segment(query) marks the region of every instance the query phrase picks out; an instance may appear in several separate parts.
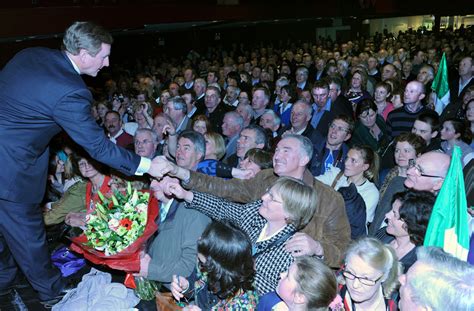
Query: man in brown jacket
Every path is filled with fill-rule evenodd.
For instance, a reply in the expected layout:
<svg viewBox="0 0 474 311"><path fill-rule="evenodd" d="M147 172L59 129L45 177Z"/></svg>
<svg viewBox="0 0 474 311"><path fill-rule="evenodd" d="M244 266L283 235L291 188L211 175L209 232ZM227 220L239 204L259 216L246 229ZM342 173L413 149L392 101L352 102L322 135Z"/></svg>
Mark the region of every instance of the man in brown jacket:
<svg viewBox="0 0 474 311"><path fill-rule="evenodd" d="M306 167L311 159L313 147L309 139L301 135L287 134L278 144L273 159L273 169L267 169L260 172L252 179L244 180L237 179L225 180L190 171L179 167L168 161L163 156L161 163L161 173L177 177L182 180L186 188L214 194L236 202L247 203L259 199L273 184L279 176L288 176L300 179L309 185L312 185L318 195L318 206L312 220L301 232L297 233L286 244L286 250L290 252L295 256L314 255L324 259L327 264L333 267L338 267L343 259L344 253L350 241L350 227L346 213L343 199L339 193L315 179ZM159 160L155 158L155 163Z"/></svg>

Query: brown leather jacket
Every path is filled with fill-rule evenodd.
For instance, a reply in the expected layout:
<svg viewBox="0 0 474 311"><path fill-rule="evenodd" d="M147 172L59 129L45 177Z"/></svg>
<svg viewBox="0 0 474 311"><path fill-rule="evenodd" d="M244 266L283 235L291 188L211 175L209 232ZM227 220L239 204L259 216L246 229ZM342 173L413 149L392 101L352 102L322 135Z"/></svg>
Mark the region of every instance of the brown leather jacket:
<svg viewBox="0 0 474 311"><path fill-rule="evenodd" d="M345 205L342 196L331 188L315 179L308 170L306 170L303 179L306 184L312 185L318 195L318 207L311 221L302 231L321 243L324 250L324 258L326 263L332 267L339 267L341 263L346 249L350 241L350 227L345 209ZM260 199L267 189L279 178L274 174L273 169L267 169L258 173L253 179L247 180L234 179L226 180L220 178L208 176L200 173L191 172L189 181L183 184L186 188L209 193L222 197L235 202L246 203Z"/></svg>

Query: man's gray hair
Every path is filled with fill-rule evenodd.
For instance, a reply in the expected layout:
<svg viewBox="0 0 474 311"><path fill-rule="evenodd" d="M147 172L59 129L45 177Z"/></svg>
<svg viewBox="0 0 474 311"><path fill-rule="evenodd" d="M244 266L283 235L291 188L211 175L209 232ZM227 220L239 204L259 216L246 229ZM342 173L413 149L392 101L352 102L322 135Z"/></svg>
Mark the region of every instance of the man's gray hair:
<svg viewBox="0 0 474 311"><path fill-rule="evenodd" d="M474 299L474 267L468 263L460 260L446 253L442 249L435 247L419 247L417 250L417 261L428 266L429 268L418 271L411 276L406 285L411 289L411 298L417 305L422 306L429 307L433 310L472 310Z"/></svg>
<svg viewBox="0 0 474 311"><path fill-rule="evenodd" d="M197 84L198 84L204 87L205 89L207 86L207 84L205 80L201 78L196 78L198 79L195 79L194 83Z"/></svg>
<svg viewBox="0 0 474 311"><path fill-rule="evenodd" d="M266 109L262 115L260 116L263 117L265 115L270 115L272 116L274 120L273 125L276 126L281 124L281 118L276 114L274 110L270 109Z"/></svg>
<svg viewBox="0 0 474 311"><path fill-rule="evenodd" d="M289 80L285 77L280 77L275 83L276 85L281 87L285 85L289 85L290 84Z"/></svg>
<svg viewBox="0 0 474 311"><path fill-rule="evenodd" d="M294 104L293 106L297 104L301 104L304 105L305 113L307 115L311 115L313 111L312 105L305 100L301 99L298 99Z"/></svg>
<svg viewBox="0 0 474 311"><path fill-rule="evenodd" d="M196 132L192 130L185 130L179 135L178 140L179 142L179 139L184 138L189 139L194 145L194 147L195 151L202 154L202 156L199 161L205 160L204 159L206 152L205 140L204 136L200 133Z"/></svg>
<svg viewBox="0 0 474 311"><path fill-rule="evenodd" d="M109 32L104 28L91 22L74 22L66 31L63 40L62 49L73 55L78 55L81 49L85 49L92 56L96 56L100 52L102 43L109 44L113 44L113 39Z"/></svg>
<svg viewBox="0 0 474 311"><path fill-rule="evenodd" d="M235 111L230 111L226 113L225 116L230 116L232 119L235 125L238 125L240 129L239 130L239 131L243 129L244 125L244 120L242 116Z"/></svg>
<svg viewBox="0 0 474 311"><path fill-rule="evenodd" d="M255 143L258 144L262 144L264 145L263 149L267 149L267 145L268 141L267 136L264 129L261 127L257 125L250 125L246 127L245 126L244 130L251 130L255 132Z"/></svg>
<svg viewBox="0 0 474 311"><path fill-rule="evenodd" d="M297 134L284 134L282 138L283 139L288 139L290 138L298 140L300 144L301 149L300 152L301 155L308 156L309 161L311 161L313 154L313 144L309 138L305 136Z"/></svg>
<svg viewBox="0 0 474 311"><path fill-rule="evenodd" d="M158 136L152 129L146 128L138 128L135 133L134 138L134 142L139 133L140 134L144 133L148 133L150 134L152 138L154 143L158 143Z"/></svg>
<svg viewBox="0 0 474 311"><path fill-rule="evenodd" d="M242 104L239 102L238 106L241 106L246 112L246 113L250 115L251 119L253 119L255 115L254 111L250 104Z"/></svg>
<svg viewBox="0 0 474 311"><path fill-rule="evenodd" d="M172 103L175 110L181 110L185 115L187 112L187 106L185 101L182 97L178 96L176 96L169 99L169 103Z"/></svg>

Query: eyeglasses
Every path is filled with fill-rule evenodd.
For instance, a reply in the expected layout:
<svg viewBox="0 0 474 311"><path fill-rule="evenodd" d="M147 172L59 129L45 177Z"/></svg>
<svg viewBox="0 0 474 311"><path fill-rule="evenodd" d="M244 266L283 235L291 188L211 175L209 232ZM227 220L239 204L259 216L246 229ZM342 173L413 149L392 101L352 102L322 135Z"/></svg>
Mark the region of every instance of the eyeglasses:
<svg viewBox="0 0 474 311"><path fill-rule="evenodd" d="M330 129L340 131L349 132L349 130L348 129L341 126L338 126L334 124L331 124L329 127Z"/></svg>
<svg viewBox="0 0 474 311"><path fill-rule="evenodd" d="M368 286L374 286L383 276L383 274L375 280L372 280L364 277L360 277L355 275L351 272L345 269L344 269L342 273L345 278L350 280L354 280L356 279L362 284Z"/></svg>
<svg viewBox="0 0 474 311"><path fill-rule="evenodd" d="M274 194L271 193L271 188L267 188L265 192L265 194L267 194L270 198L270 200L274 202L283 204L283 202L276 200L275 201Z"/></svg>
<svg viewBox="0 0 474 311"><path fill-rule="evenodd" d="M417 164L415 159L410 159L409 162L409 168L413 168L417 171L419 175L423 177L440 178L444 179L444 177L436 175L432 175L426 174L424 173L422 168Z"/></svg>
<svg viewBox="0 0 474 311"><path fill-rule="evenodd" d="M140 141L137 140L133 143L138 146L141 145L151 144L153 142L150 140L144 139L146 140Z"/></svg>

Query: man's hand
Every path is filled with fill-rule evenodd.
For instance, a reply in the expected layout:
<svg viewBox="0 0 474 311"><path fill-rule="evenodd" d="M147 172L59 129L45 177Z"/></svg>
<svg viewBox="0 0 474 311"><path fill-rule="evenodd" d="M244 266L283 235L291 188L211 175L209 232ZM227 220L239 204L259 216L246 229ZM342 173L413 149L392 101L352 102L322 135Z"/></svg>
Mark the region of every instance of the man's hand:
<svg viewBox="0 0 474 311"><path fill-rule="evenodd" d="M256 174L254 170L248 169L246 169L232 168L232 175L234 178L243 179L249 179L254 178Z"/></svg>
<svg viewBox="0 0 474 311"><path fill-rule="evenodd" d="M163 178L163 180L159 183L161 184L165 194L169 196L171 195L172 196L179 199L183 199L189 203L192 202L193 198L193 193L182 188L178 181L175 179L167 176Z"/></svg>
<svg viewBox="0 0 474 311"><path fill-rule="evenodd" d="M324 252L321 244L313 239L308 235L304 233L296 232L285 244L285 250L290 253L295 257L307 255L311 256L314 255L319 256L323 256Z"/></svg>
<svg viewBox="0 0 474 311"><path fill-rule="evenodd" d="M165 175L169 173L174 174L177 170L177 166L172 163L165 158L167 157L161 156L157 156L152 160L150 168L148 172L148 174L156 178L161 178Z"/></svg>
<svg viewBox="0 0 474 311"><path fill-rule="evenodd" d="M148 273L149 265L151 261L151 257L147 254L143 252L141 252L140 255L140 270L138 273L134 273L133 275L139 277L148 277Z"/></svg>

